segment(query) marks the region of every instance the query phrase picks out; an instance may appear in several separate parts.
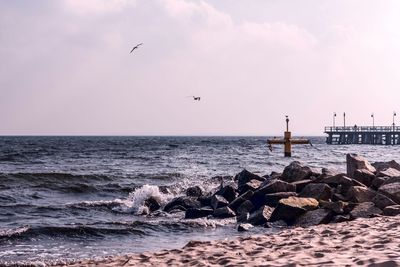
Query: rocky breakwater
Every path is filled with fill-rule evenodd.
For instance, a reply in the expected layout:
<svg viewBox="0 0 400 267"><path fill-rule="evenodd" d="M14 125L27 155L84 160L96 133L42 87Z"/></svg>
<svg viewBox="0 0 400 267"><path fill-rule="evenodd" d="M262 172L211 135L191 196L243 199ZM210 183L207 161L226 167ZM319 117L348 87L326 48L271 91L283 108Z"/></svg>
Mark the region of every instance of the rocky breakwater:
<svg viewBox="0 0 400 267"><path fill-rule="evenodd" d="M244 170L233 177L231 181L225 182L211 192L205 192L198 186L187 189L186 195L178 197L173 199L162 208L166 212L183 211L185 219L193 219L205 217L214 218L225 218L236 217L238 231L245 231L255 226L262 226L267 227L292 225L299 226L307 226L348 221L358 218L366 218L384 215L391 216L400 214L400 164L394 161L369 163L366 159L361 156L349 153L346 157L347 167L347 173L340 173L329 169L316 170L295 161L286 167L282 173L271 173L270 175L260 176ZM159 207L152 202L154 207Z"/></svg>

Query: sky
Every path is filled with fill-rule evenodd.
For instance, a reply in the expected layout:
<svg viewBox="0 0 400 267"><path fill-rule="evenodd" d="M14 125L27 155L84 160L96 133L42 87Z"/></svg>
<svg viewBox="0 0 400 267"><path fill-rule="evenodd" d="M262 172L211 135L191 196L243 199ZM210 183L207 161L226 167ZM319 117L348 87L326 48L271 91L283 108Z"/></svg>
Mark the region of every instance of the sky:
<svg viewBox="0 0 400 267"><path fill-rule="evenodd" d="M391 125L393 111L398 110L400 123L400 0L302 0L80 0L0 0L0 135L282 135L285 127L285 114L290 116L290 127L294 135L323 135L324 126L333 125L333 113L337 112L336 125L343 125L343 112L346 112L346 125L372 125L371 112L375 117L375 125ZM141 47L130 54L131 47L142 42ZM193 101L189 96L201 96L201 101Z"/></svg>

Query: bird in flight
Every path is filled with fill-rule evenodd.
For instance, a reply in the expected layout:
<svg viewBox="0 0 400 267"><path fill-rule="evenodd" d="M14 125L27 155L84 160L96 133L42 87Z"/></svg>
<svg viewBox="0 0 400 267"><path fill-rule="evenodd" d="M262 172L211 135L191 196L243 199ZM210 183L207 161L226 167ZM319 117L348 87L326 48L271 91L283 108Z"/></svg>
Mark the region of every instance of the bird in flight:
<svg viewBox="0 0 400 267"><path fill-rule="evenodd" d="M141 44L138 44L132 48L133 49L129 52L132 53L134 50L139 48L139 46L143 45L143 43L139 43Z"/></svg>
<svg viewBox="0 0 400 267"><path fill-rule="evenodd" d="M189 96L187 97L192 97L194 101L200 101L201 97L196 96L198 97L194 96Z"/></svg>

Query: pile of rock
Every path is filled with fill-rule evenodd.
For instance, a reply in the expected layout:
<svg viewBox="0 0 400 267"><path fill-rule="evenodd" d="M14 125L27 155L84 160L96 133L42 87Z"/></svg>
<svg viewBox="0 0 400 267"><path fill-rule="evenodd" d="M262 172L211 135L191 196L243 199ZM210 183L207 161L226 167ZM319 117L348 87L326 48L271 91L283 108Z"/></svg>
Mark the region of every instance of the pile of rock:
<svg viewBox="0 0 400 267"><path fill-rule="evenodd" d="M185 218L190 219L205 217L223 218L236 217L240 231L246 230L255 225L263 225L267 227L277 224L305 226L335 222L347 221L362 217L370 217L382 215L392 216L400 213L400 164L394 161L370 163L362 157L354 154L347 154L347 173L338 173L332 170L324 169L317 171L296 161L287 166L282 173L275 173L262 177L244 170L235 176L232 183L222 185L213 192L203 192L200 187L192 187L187 190L186 196L177 197L168 203L164 208L164 212L172 212L178 210L185 212Z"/></svg>

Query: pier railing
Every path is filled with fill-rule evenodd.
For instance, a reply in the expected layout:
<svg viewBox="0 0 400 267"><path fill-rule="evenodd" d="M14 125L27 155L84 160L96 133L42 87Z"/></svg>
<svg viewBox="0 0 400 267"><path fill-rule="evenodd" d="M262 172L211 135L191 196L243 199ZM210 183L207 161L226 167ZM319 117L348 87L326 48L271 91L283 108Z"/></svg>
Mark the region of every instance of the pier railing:
<svg viewBox="0 0 400 267"><path fill-rule="evenodd" d="M330 126L326 126L325 129L325 133L344 132L364 132L368 133L375 132L400 132L400 126L334 126L336 127Z"/></svg>

